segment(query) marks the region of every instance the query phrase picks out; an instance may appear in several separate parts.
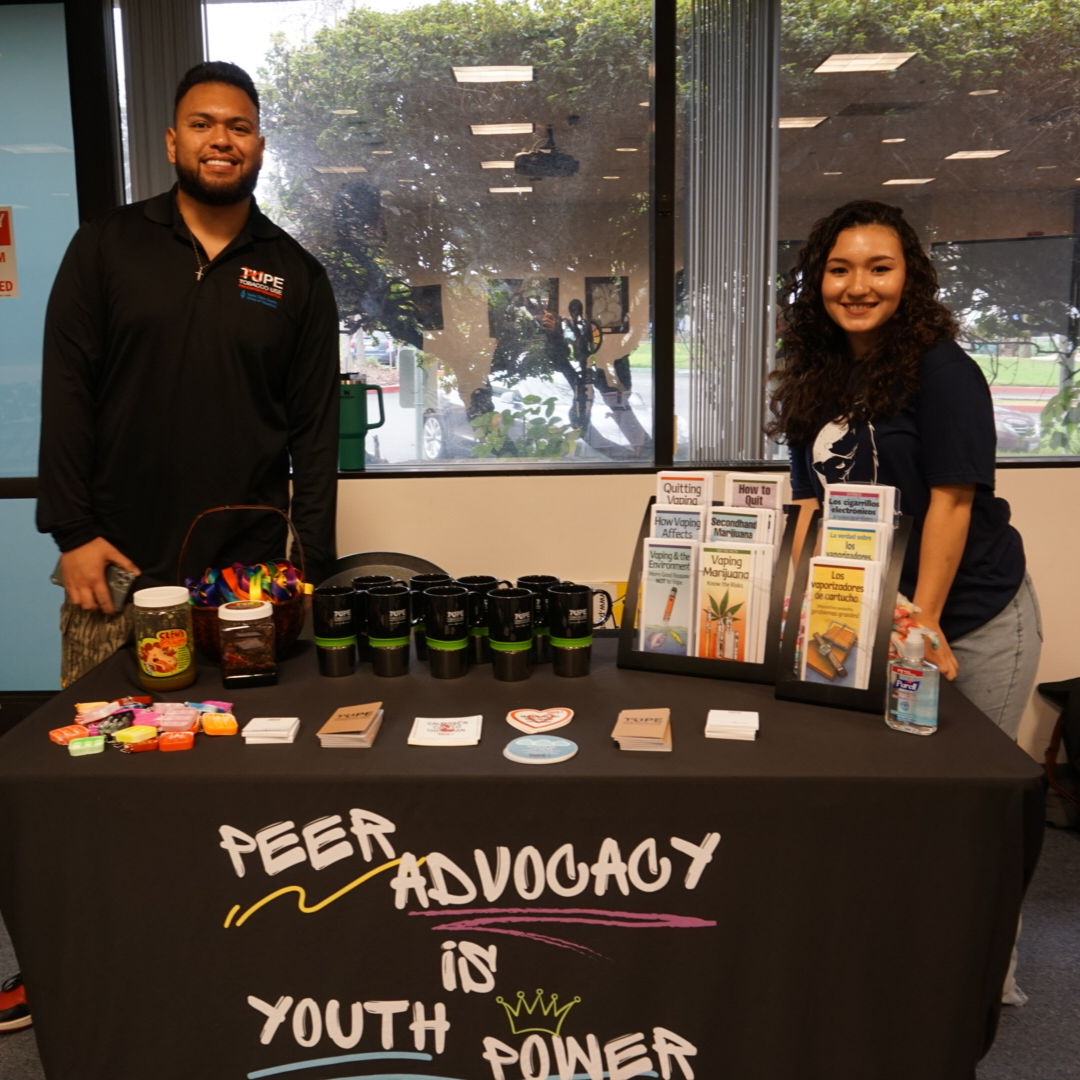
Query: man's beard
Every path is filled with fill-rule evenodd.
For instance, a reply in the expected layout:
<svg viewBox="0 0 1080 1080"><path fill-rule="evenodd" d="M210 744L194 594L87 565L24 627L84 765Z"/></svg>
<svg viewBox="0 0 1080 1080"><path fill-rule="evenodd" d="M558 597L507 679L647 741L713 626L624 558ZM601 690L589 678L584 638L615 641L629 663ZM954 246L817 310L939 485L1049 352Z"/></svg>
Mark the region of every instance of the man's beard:
<svg viewBox="0 0 1080 1080"><path fill-rule="evenodd" d="M179 187L186 194L197 201L209 206L230 206L246 200L252 195L257 184L260 167L243 173L230 183L208 185L201 180L197 170L191 170L176 162L175 166Z"/></svg>

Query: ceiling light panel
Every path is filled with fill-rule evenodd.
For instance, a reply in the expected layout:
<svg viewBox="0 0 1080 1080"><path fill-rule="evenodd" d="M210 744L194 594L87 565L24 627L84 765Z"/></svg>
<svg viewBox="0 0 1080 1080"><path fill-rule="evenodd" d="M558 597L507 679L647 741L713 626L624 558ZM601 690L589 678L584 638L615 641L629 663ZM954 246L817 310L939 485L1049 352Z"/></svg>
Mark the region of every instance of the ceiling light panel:
<svg viewBox="0 0 1080 1080"><path fill-rule="evenodd" d="M489 193L529 193L533 191L532 186L524 186L520 187L489 187Z"/></svg>
<svg viewBox="0 0 1080 1080"><path fill-rule="evenodd" d="M823 116L818 117L780 117L778 123L779 129L807 129L816 127L825 121L829 117Z"/></svg>
<svg viewBox="0 0 1080 1080"><path fill-rule="evenodd" d="M976 150L974 151L958 151L946 156L945 160L963 160L990 159L1000 157L1012 151L1008 150Z"/></svg>
<svg viewBox="0 0 1080 1080"><path fill-rule="evenodd" d="M471 124L470 128L472 135L505 135L532 134L535 126L531 123L497 123L495 124Z"/></svg>
<svg viewBox="0 0 1080 1080"><path fill-rule="evenodd" d="M367 169L362 166L315 166L314 171L320 174L351 174L366 173Z"/></svg>
<svg viewBox="0 0 1080 1080"><path fill-rule="evenodd" d="M906 138L888 138L880 140L884 144L898 144L906 142Z"/></svg>
<svg viewBox="0 0 1080 1080"><path fill-rule="evenodd" d="M502 66L469 66L453 67L454 78L459 83L533 82L533 66L522 66L504 65Z"/></svg>
<svg viewBox="0 0 1080 1080"><path fill-rule="evenodd" d="M995 95L1001 92L997 89L985 89L981 90L968 91L968 96L984 96Z"/></svg>
<svg viewBox="0 0 1080 1080"><path fill-rule="evenodd" d="M937 178L914 178L892 179L885 181L882 186L896 186L919 185L926 184L934 181Z"/></svg>
<svg viewBox="0 0 1080 1080"><path fill-rule="evenodd" d="M888 117L912 112L923 107L926 102L918 101L861 101L850 103L838 112L837 116L850 117Z"/></svg>
<svg viewBox="0 0 1080 1080"><path fill-rule="evenodd" d="M814 69L814 73L881 72L896 70L914 56L915 52L898 53L832 54L818 68Z"/></svg>
<svg viewBox="0 0 1080 1080"><path fill-rule="evenodd" d="M480 163L482 169L501 169L505 170L514 168L514 160L487 160Z"/></svg>

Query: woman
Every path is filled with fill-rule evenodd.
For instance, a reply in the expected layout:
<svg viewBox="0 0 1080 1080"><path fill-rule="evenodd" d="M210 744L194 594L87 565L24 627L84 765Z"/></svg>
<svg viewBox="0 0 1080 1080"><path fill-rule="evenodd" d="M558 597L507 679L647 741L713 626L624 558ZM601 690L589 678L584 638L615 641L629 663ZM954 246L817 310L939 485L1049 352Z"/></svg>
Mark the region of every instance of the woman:
<svg viewBox="0 0 1080 1080"><path fill-rule="evenodd" d="M899 488L901 510L914 519L901 579L900 591L920 608L919 623L936 634L938 643L927 658L1014 739L1034 680L1042 641L1037 602L1026 569L1021 535L1009 524L1009 504L993 495L996 437L989 387L976 363L955 343L958 327L950 311L937 301L937 274L899 208L860 200L841 207L815 225L792 276L793 299L785 314L782 361L771 397L772 421L766 430L790 444L793 498L802 508L797 544L800 549L811 511L819 506L825 483L874 482Z"/></svg>

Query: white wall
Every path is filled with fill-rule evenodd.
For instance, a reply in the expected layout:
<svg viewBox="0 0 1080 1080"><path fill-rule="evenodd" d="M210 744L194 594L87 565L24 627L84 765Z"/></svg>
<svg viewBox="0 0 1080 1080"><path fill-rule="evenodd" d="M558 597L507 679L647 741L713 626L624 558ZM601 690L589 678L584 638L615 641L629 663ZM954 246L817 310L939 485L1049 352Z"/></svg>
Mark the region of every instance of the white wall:
<svg viewBox="0 0 1080 1080"><path fill-rule="evenodd" d="M1080 576L1075 567L1074 552L1080 549L1080 468L1032 469L999 469L997 480L998 493L1011 504L1014 523L1022 533L1030 571L1038 593L1042 614L1044 643L1037 682L1061 680L1080 675L1080 652L1077 648L1076 612L1080 591ZM1019 743L1040 762L1058 712L1035 693L1020 726Z"/></svg>
<svg viewBox="0 0 1080 1080"><path fill-rule="evenodd" d="M509 579L526 573L548 573L584 581L625 581L645 504L655 488L653 475L417 477L405 479L381 478L373 474L339 483L339 553L378 550L402 552L426 558L455 575L485 572ZM1024 537L1030 569L1041 599L1045 640L1038 682L1080 676L1080 655L1073 637L1080 579L1073 562L1074 542L1080 550L1080 469L1064 468L1000 469L997 491L1012 504L1014 521ZM1021 725L1019 743L1040 761L1056 712L1035 695Z"/></svg>

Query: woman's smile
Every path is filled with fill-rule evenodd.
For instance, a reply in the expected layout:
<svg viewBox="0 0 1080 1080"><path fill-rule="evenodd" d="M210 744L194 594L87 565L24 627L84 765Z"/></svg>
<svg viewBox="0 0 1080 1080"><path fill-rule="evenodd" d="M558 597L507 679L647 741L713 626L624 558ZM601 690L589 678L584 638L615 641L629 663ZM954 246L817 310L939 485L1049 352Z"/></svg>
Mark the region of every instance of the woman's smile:
<svg viewBox="0 0 1080 1080"><path fill-rule="evenodd" d="M842 230L829 254L821 285L821 296L826 312L846 334L854 357L864 355L876 343L881 329L894 315L900 304L906 279L906 267L900 239L890 227L879 225L865 225Z"/></svg>

